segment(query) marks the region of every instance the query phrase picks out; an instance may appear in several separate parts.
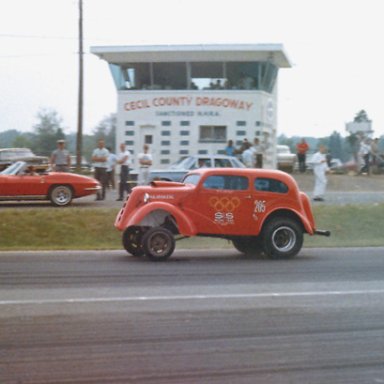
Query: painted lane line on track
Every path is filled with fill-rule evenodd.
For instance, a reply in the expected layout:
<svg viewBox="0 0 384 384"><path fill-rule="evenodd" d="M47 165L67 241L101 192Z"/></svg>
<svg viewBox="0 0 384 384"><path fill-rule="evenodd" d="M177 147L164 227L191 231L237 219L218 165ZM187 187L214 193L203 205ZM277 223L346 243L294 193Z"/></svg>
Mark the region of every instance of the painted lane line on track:
<svg viewBox="0 0 384 384"><path fill-rule="evenodd" d="M286 298L320 296L341 296L364 295L379 295L384 294L384 289L382 290L362 290L340 291L297 292L293 292L277 293L278 292L264 293L236 294L220 294L202 295L198 294L194 295L164 296L147 296L125 297L100 297L56 299L24 300L0 300L0 305L4 306L9 305L24 305L65 304L94 303L128 302L153 301L165 301L188 300L201 300L224 299L247 299L270 298Z"/></svg>

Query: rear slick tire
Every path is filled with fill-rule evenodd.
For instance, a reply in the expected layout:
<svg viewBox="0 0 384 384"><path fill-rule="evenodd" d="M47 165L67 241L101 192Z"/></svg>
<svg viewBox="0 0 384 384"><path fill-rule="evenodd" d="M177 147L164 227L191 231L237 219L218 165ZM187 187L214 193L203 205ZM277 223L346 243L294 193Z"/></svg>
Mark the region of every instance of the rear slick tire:
<svg viewBox="0 0 384 384"><path fill-rule="evenodd" d="M263 230L262 239L263 249L268 258L275 259L289 259L295 257L301 250L303 243L303 228L298 222L290 218L276 217L266 224L265 228Z"/></svg>

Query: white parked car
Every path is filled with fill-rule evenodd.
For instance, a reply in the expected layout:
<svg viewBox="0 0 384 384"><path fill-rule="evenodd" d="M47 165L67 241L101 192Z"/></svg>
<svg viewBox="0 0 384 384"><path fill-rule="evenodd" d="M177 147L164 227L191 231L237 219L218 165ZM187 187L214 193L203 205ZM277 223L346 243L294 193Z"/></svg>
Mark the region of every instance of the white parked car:
<svg viewBox="0 0 384 384"><path fill-rule="evenodd" d="M223 155L194 155L196 156L191 156L181 159L177 162L166 169L154 169L150 171L150 179L158 179L172 181L181 181L183 177L188 171L199 168L245 168L245 165L238 159L234 157Z"/></svg>
<svg viewBox="0 0 384 384"><path fill-rule="evenodd" d="M277 168L284 171L291 173L293 172L297 158L296 159L296 154L292 153L288 145L277 145L276 150L277 148Z"/></svg>
<svg viewBox="0 0 384 384"><path fill-rule="evenodd" d="M93 168L92 164L89 163L83 155L81 158L81 164L80 168L82 173L91 174L94 172L94 168ZM77 156L73 155L70 156L71 160L71 164L70 168L71 172L76 172L77 158Z"/></svg>

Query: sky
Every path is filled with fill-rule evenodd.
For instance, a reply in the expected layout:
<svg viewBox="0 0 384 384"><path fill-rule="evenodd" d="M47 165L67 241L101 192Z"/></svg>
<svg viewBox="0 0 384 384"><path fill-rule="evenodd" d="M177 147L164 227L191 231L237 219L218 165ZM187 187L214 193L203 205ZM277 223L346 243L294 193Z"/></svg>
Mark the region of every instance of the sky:
<svg viewBox="0 0 384 384"><path fill-rule="evenodd" d="M384 135L384 111L382 94L384 90L384 53L383 46L384 26L381 0L239 0L227 2L220 0L83 0L84 24L84 133L90 133L103 118L116 111L117 94L106 62L89 53L91 46L114 45L211 44L282 44L293 68L279 70L278 97L278 133L288 136L328 136L335 130L345 137L345 124L353 119L360 110L364 109L372 121L375 136ZM46 108L54 109L62 118L66 134L77 130L78 56L78 0L0 0L0 132L11 129L25 132L33 130L39 110Z"/></svg>

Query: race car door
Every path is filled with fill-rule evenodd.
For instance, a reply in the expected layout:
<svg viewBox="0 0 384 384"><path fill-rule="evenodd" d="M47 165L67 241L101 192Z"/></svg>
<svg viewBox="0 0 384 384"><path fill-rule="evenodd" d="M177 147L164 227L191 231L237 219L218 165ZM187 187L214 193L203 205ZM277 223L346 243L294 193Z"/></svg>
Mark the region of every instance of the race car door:
<svg viewBox="0 0 384 384"><path fill-rule="evenodd" d="M253 202L252 195L250 191L250 183L247 176L218 174L218 175L208 175L201 185L198 201L195 202L196 208L204 218L204 220L197 220L198 233L215 234L242 235L247 235L252 234L252 226L254 223L252 218L253 208Z"/></svg>

